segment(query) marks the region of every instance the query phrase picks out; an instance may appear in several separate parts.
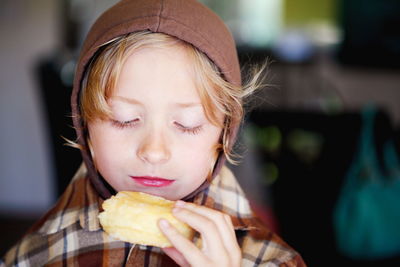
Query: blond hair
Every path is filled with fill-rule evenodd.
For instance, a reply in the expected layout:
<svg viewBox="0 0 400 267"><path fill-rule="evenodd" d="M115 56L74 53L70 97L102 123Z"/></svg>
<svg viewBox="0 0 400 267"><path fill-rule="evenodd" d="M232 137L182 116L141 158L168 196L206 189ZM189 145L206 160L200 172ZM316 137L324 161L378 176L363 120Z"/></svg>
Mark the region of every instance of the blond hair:
<svg viewBox="0 0 400 267"><path fill-rule="evenodd" d="M228 161L234 163L232 147L230 143L230 137L233 131L241 122L244 116L243 105L244 99L260 86L260 77L263 70L258 70L246 86L238 86L230 83L225 80L215 64L202 52L190 44L174 37L161 33L155 33L148 31L140 31L115 38L100 47L99 51L91 61L87 70L84 75L80 97L80 104L82 119L85 126L90 122L96 119L107 119L111 118L111 112L106 100L112 95L117 83L122 67L130 54L136 50L143 48L159 48L177 46L181 47L193 61L193 75L205 114L208 120L213 124L223 128L221 142L214 147L217 156L222 150ZM217 116L220 111L224 116L224 121L221 123Z"/></svg>

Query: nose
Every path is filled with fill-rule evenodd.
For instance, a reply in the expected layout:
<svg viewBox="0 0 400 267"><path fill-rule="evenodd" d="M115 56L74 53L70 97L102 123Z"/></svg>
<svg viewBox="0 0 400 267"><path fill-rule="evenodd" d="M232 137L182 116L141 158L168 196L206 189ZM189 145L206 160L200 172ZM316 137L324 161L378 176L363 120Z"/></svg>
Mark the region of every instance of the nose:
<svg viewBox="0 0 400 267"><path fill-rule="evenodd" d="M161 164L167 162L170 158L171 154L165 136L162 135L162 133L152 133L146 135L139 146L137 152L137 156L143 161L152 164Z"/></svg>

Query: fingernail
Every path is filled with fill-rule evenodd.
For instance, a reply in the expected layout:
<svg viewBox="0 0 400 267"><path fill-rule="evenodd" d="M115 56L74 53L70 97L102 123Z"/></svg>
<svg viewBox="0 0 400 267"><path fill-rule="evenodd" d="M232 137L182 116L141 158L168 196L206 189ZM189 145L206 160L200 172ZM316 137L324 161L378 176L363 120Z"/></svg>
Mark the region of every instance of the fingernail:
<svg viewBox="0 0 400 267"><path fill-rule="evenodd" d="M177 202L176 200L175 207L184 207L185 206L185 202L181 200L178 200Z"/></svg>
<svg viewBox="0 0 400 267"><path fill-rule="evenodd" d="M160 226L164 228L168 228L169 226L169 222L168 221L164 219L160 219L159 222Z"/></svg>
<svg viewBox="0 0 400 267"><path fill-rule="evenodd" d="M180 211L182 209L179 207L174 207L172 210L173 213L176 213Z"/></svg>

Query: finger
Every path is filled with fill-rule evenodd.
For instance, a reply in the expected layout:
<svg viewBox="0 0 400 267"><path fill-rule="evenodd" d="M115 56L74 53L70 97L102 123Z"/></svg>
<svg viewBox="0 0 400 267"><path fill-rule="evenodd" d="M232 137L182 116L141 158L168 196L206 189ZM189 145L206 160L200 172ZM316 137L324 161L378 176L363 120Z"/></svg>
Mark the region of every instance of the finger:
<svg viewBox="0 0 400 267"><path fill-rule="evenodd" d="M158 223L161 230L167 238L172 244L175 249L182 254L185 259L190 265L194 266L195 264L198 266L207 266L207 261L201 251L191 242L186 238L179 233L168 221L164 219L160 219Z"/></svg>
<svg viewBox="0 0 400 267"><path fill-rule="evenodd" d="M189 267L190 265L189 263L182 254L176 248L172 247L167 247L169 248L162 248L162 249L164 252L166 254L178 264L179 266L184 267Z"/></svg>
<svg viewBox="0 0 400 267"><path fill-rule="evenodd" d="M232 232L231 238L234 240L228 239L223 242L227 242L227 249L228 247L229 251L236 252L239 259L241 259L241 250L237 241L236 235L232 221L231 217L229 215L225 214L224 218L226 223L227 224L229 229L231 229L231 234Z"/></svg>
<svg viewBox="0 0 400 267"><path fill-rule="evenodd" d="M182 201L178 201L175 206L179 208L184 208L199 214L213 221L217 227L219 233L222 239L223 243L227 250L231 252L233 251L237 252L240 251L239 246L238 246L234 229L230 216L221 212L203 206L199 206L191 203L187 203Z"/></svg>
<svg viewBox="0 0 400 267"><path fill-rule="evenodd" d="M233 225L230 216L226 214L219 211L214 210L210 208L203 206L196 205L194 204L181 201L177 201L176 206L179 207L183 207L197 213L202 215L215 222L219 230L227 234L226 235L226 236L230 236L232 238L237 239L236 238Z"/></svg>
<svg viewBox="0 0 400 267"><path fill-rule="evenodd" d="M188 209L175 207L173 210L173 214L175 217L191 226L201 234L203 241L203 251L212 258L223 257L228 255L227 249L225 245L222 237L217 226L213 221L202 215Z"/></svg>

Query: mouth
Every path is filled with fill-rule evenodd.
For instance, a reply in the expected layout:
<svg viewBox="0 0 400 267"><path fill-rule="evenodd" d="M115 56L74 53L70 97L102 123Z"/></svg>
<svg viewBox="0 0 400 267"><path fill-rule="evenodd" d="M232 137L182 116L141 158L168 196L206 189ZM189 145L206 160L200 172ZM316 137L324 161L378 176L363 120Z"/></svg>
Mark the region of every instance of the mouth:
<svg viewBox="0 0 400 267"><path fill-rule="evenodd" d="M174 182L175 180L168 179L156 177L144 176L130 176L135 182L143 186L150 187L164 187L168 186Z"/></svg>

